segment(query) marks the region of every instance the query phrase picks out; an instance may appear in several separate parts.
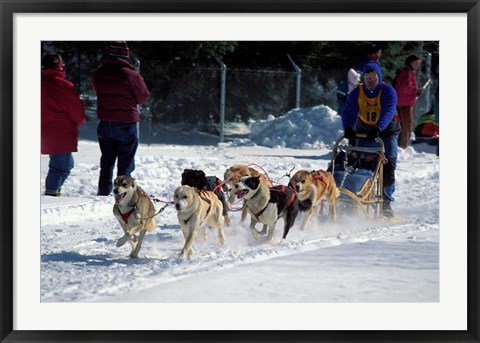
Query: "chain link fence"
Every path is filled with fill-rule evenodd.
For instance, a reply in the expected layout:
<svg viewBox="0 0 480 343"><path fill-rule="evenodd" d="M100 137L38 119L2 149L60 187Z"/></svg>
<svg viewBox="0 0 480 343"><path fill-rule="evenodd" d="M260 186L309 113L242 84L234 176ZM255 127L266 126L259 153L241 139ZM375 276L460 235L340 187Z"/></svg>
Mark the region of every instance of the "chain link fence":
<svg viewBox="0 0 480 343"><path fill-rule="evenodd" d="M337 86L336 81L342 78L346 71L340 70L302 70L300 75L293 69L252 69L226 68L224 101L222 101L222 68L217 62L210 65L184 65L176 62L166 65L153 60L142 62L140 71L146 82L151 94L146 104L140 106L141 122L139 126L140 142L146 144L160 144L215 145L223 139L228 141L236 137L234 132L224 137L221 123L240 122L248 123L252 121L265 119L270 115L277 117L295 108L299 103L301 107L311 107L321 104L337 109L336 94ZM98 122L96 115L96 96L91 83L91 74L97 66L80 66L72 81L78 86L86 107L87 123L80 128L80 139L97 140L96 129ZM417 117L427 112L431 107L433 94L437 83L431 80L419 99L415 110ZM417 79L420 86L427 82L428 76L424 74L418 74ZM298 90L297 86L297 81L301 82Z"/></svg>
<svg viewBox="0 0 480 343"><path fill-rule="evenodd" d="M138 108L141 114L140 131L140 142L148 144L198 144L199 140L205 144L217 144L220 140L221 106L224 102L224 122L247 122L264 119L271 115L277 117L296 107L296 86L297 74L293 71L278 69L251 69L227 68L225 82L225 100L221 102L221 67L217 65L208 66L200 65L187 66L179 64L163 65L155 61L143 61L141 68L141 72L151 93L149 100ZM80 138L85 139L96 140L96 129L98 122L96 115L96 96L91 83L91 74L95 68L86 73L83 68L74 83L82 85L79 89L86 107L87 123L80 128ZM330 106L334 106L334 88L328 90L332 95L328 95L320 84L318 78L320 71L302 72L301 93L301 106L314 106L327 101ZM224 138L227 141L235 137L235 132Z"/></svg>

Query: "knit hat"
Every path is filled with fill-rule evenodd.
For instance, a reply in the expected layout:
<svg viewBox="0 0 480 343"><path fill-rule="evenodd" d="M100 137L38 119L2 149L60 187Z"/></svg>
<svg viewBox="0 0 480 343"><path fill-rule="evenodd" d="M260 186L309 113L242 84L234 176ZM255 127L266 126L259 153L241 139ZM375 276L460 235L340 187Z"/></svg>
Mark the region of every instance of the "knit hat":
<svg viewBox="0 0 480 343"><path fill-rule="evenodd" d="M64 68L64 62L60 54L58 53L49 53L43 57L41 62L42 66L44 69L48 69L63 70Z"/></svg>
<svg viewBox="0 0 480 343"><path fill-rule="evenodd" d="M110 44L107 49L107 55L112 57L116 57L124 59L129 59L130 57L130 51L126 41L115 41Z"/></svg>
<svg viewBox="0 0 480 343"><path fill-rule="evenodd" d="M383 78L381 69L380 65L376 62L375 61L371 61L365 65L364 70L361 77L363 83L364 81L364 75L373 71L375 71L377 74L379 79L379 83L380 85L383 81Z"/></svg>
<svg viewBox="0 0 480 343"><path fill-rule="evenodd" d="M382 49L380 45L377 43L371 43L367 48L367 54L370 55L377 53L378 51Z"/></svg>

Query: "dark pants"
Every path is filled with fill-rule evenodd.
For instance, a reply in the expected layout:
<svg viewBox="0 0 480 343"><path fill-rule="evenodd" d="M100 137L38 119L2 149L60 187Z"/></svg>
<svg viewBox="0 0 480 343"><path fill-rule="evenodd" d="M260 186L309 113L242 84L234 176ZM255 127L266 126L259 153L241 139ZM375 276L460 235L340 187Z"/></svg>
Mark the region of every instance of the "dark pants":
<svg viewBox="0 0 480 343"><path fill-rule="evenodd" d="M45 191L49 193L54 193L59 192L63 184L69 175L71 170L74 166L73 154L71 152L63 154L53 154L49 155L49 170L45 182Z"/></svg>
<svg viewBox="0 0 480 343"><path fill-rule="evenodd" d="M398 135L389 135L381 138L384 144L385 152L385 156L389 161L384 165L383 170L383 184L384 188L383 197L385 202L389 203L394 201L395 183L395 172L397 163L398 147L397 148L398 140ZM357 139L357 146L370 147L378 147L378 143L374 141L369 141L361 139Z"/></svg>
<svg viewBox="0 0 480 343"><path fill-rule="evenodd" d="M387 204L394 201L395 185L395 172L397 163L398 147L399 135L401 131L402 127L397 120L392 120L390 124L380 133L380 137L384 143L385 155L388 161L383 168L383 182L384 190L383 194L384 202ZM356 146L376 147L378 146L378 142L359 139ZM357 123L357 132L364 133L368 133L368 127L360 121Z"/></svg>
<svg viewBox="0 0 480 343"><path fill-rule="evenodd" d="M123 175L130 176L135 168L135 163L134 159L138 144L138 123L130 124L125 124L109 122L100 122L97 129L98 139L101 151L100 170L100 174L98 186L98 195L110 195L113 188L113 172L115 164L118 158L117 169L117 176Z"/></svg>
<svg viewBox="0 0 480 343"><path fill-rule="evenodd" d="M398 146L405 149L410 145L411 134L413 130L414 122L414 117L413 106L400 106L397 108L401 123L402 128L398 140Z"/></svg>

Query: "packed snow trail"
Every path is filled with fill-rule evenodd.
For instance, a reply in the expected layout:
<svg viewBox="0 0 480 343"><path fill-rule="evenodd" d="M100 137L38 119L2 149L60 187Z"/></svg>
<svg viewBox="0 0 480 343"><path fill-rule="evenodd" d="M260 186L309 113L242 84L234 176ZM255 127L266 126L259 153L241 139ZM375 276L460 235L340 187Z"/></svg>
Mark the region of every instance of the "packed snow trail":
<svg viewBox="0 0 480 343"><path fill-rule="evenodd" d="M231 212L232 225L225 228L226 244L220 247L212 231L205 243L198 239L194 245L193 259L185 261L177 257L184 243L174 207L170 206L157 217L157 231L147 234L137 259L128 259L129 247L116 248L115 243L122 234L121 228L112 214L113 198L95 196L98 173L98 148L94 143L81 142L80 151L86 152L76 156L76 165L65 186L65 198L42 198L41 261L41 302L88 302L121 301L158 302L227 301L262 301L438 301L438 201L438 157L406 150L398 162L396 202L394 208L401 221L367 221L360 218L340 218L335 224L322 219L313 219L304 232L298 230L300 220L296 222L285 241L280 243L282 223L278 223L273 242L253 239L248 229L248 223L240 224L240 212ZM287 181L283 177L292 167L309 170L326 169L329 159L329 150L272 149L257 147L197 147L159 146L139 148L135 177L146 192L160 199L170 200L174 190L179 184L181 173L185 168L202 169L209 175L223 176L223 170L234 164L255 162L264 167L272 179ZM285 297L285 284L281 293L273 290L261 299L254 292L243 290L241 283L222 296L205 292L196 300L188 297L189 292L182 287L202 286L208 289L210 279L232 286L233 281L242 278L249 279L249 273L267 275L263 269L270 265L279 279L284 278L281 265L289 265L292 260L294 271L299 269L304 257L306 270L314 268L316 262L321 270L321 278L306 272L302 277L310 275L311 279L304 282L323 288L341 281L339 275L343 272L348 284L364 284L363 288L343 292L315 293L308 287L296 296ZM394 279L376 284L358 282L363 276L351 273L354 266L361 267L365 276L381 279L388 273ZM378 262L373 256L396 256L397 261L391 260L384 270L377 270ZM360 260L371 264L369 269L358 265ZM157 289L148 296L141 292L147 289ZM402 282L409 284L412 288L410 293ZM46 161L42 156L42 172Z"/></svg>

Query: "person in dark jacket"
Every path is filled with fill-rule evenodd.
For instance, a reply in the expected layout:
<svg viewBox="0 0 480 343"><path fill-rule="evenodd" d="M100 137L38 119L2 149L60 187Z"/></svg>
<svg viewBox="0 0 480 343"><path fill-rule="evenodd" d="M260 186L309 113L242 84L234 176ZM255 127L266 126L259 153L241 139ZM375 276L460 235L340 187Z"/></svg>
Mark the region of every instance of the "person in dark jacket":
<svg viewBox="0 0 480 343"><path fill-rule="evenodd" d="M367 63L374 62L381 66L380 59L382 55L382 48L380 44L375 42L369 44L366 49L366 54L365 58L361 61L357 68L357 72L361 73L363 72Z"/></svg>
<svg viewBox="0 0 480 343"><path fill-rule="evenodd" d="M97 95L97 116L100 121L97 130L98 139L101 151L100 172L97 195L110 195L113 187L113 172L117 161L117 176L123 175L130 176L135 168L135 156L138 145L138 123L140 119L138 105L145 103L150 94L142 76L136 71L130 60L130 49L125 41L112 42L107 49L107 53L103 61L103 65L93 73L93 85Z"/></svg>
<svg viewBox="0 0 480 343"><path fill-rule="evenodd" d="M394 216L390 203L394 201L393 195L395 191L395 173L398 149L397 148L398 136L401 129L396 113L397 95L393 87L383 82L381 69L378 63L370 62L365 65L360 85L353 90L349 95L342 116L342 122L344 130L344 135L353 145L368 147L379 146L375 139L380 136L385 146L385 156L388 161L384 166L383 177L384 191L383 198L384 202L383 206L385 218ZM356 138L357 133L366 134L366 139Z"/></svg>
<svg viewBox="0 0 480 343"><path fill-rule="evenodd" d="M74 166L73 152L77 152L78 140L78 127L85 123L85 114L84 105L72 83L65 79L64 61L59 53L49 53L42 58L41 95L41 154L49 154L49 170L45 182L45 195L52 196L61 196L61 188L68 177L71 170Z"/></svg>
<svg viewBox="0 0 480 343"><path fill-rule="evenodd" d="M416 81L416 72L420 66L421 60L419 56L412 54L406 58L405 66L397 75L395 79L395 89L398 95L398 101L397 105L398 109L398 114L402 124L402 130L399 137L398 145L402 148L407 148L410 144L411 133L414 127L414 107L416 104L417 98L421 93Z"/></svg>

